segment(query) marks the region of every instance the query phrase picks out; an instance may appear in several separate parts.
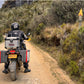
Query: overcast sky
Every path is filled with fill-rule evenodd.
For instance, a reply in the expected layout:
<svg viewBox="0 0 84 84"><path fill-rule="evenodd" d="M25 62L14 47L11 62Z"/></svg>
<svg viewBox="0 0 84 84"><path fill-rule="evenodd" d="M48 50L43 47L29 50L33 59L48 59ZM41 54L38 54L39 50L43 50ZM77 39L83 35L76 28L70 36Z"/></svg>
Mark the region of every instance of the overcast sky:
<svg viewBox="0 0 84 84"><path fill-rule="evenodd" d="M5 0L0 0L0 8L1 8L3 3L4 3Z"/></svg>

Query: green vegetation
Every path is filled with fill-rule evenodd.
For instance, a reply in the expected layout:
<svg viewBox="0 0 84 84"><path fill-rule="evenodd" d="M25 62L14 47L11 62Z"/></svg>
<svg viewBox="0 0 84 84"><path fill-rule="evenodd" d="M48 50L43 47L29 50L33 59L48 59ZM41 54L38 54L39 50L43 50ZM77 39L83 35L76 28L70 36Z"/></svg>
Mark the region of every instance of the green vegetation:
<svg viewBox="0 0 84 84"><path fill-rule="evenodd" d="M75 61L71 61L69 65L69 69L70 75L72 75L79 76L79 69L77 63Z"/></svg>
<svg viewBox="0 0 84 84"><path fill-rule="evenodd" d="M24 5L20 7L8 8L0 9L0 31L1 29L0 41L2 41L2 34L3 34L7 33L10 29L10 27L11 23L16 22L18 22L20 25L20 29L24 31L26 33L31 32L32 36L32 41L35 43L40 44L42 48L49 52L53 58L57 60L60 66L68 72L72 79L74 77L75 80L84 83L84 71L80 71L80 67L78 66L79 62L79 60L83 58L84 54L84 34L84 27L81 27L79 31L78 28L78 13L80 9L80 8L84 8L84 2L65 1L65 2L58 1L54 2L55 1L47 2L49 1L43 2L37 1L39 2L34 2L34 3L30 5L24 4ZM75 24L70 24L73 23ZM80 64L81 66L81 63Z"/></svg>
<svg viewBox="0 0 84 84"><path fill-rule="evenodd" d="M84 33L83 35L84 32L83 31L84 27L81 27L79 31L77 30L76 29L71 32L67 38L63 41L62 50L63 53L61 57L60 55L59 62L60 66L66 70L71 76L74 76L77 81L79 81L84 82L83 76L84 77L83 75L84 71L82 70L79 70L82 68L83 69L84 64L83 63L84 60L80 62L80 63L79 65L79 60L83 59L84 57L83 58L84 54L84 46L83 48L84 44L84 39L83 41L84 37ZM80 67L81 65L81 68Z"/></svg>
<svg viewBox="0 0 84 84"><path fill-rule="evenodd" d="M1 33L0 35L0 42L4 41L3 40L3 37Z"/></svg>
<svg viewBox="0 0 84 84"><path fill-rule="evenodd" d="M6 8L4 8L0 9L0 24L1 22L0 28L3 28L1 29L5 28L5 30L8 28L10 28L11 23L15 21L19 23L20 23L21 27L21 29L25 31L26 32L29 30L27 29L31 29L31 32L32 30L34 35L36 31L37 34L38 31L42 31L41 30L41 28L43 29L43 27L40 28L39 30L39 23L40 24L42 24L40 25L45 27L47 26L51 27L49 26L54 26L65 23L71 23L76 22L76 21L78 17L78 13L81 7L84 7L83 3L84 5L84 3L78 2L60 2L62 1L57 2L51 1L52 2L48 1L50 2L46 1L47 2L43 1L44 2L40 1L37 1L39 2L35 2L31 5L28 5L26 4L20 7ZM10 6L9 2L8 5ZM5 32L7 32L6 30Z"/></svg>

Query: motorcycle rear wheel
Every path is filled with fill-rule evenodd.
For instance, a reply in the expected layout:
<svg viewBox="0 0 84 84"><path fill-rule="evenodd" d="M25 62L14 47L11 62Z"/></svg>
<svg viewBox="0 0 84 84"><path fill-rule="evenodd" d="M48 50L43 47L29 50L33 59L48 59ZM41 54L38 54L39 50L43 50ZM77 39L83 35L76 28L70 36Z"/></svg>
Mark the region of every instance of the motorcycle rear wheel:
<svg viewBox="0 0 84 84"><path fill-rule="evenodd" d="M12 72L10 72L12 82L13 81L17 80L16 79L16 71Z"/></svg>
<svg viewBox="0 0 84 84"><path fill-rule="evenodd" d="M11 61L10 68L10 76L12 81L15 81L16 79L16 61Z"/></svg>

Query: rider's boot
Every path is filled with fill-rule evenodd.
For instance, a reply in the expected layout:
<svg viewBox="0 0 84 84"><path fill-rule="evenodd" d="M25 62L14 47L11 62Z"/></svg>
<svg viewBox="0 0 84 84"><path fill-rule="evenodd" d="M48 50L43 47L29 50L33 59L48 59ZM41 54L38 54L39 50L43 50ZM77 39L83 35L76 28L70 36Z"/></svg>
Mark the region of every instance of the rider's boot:
<svg viewBox="0 0 84 84"><path fill-rule="evenodd" d="M5 63L4 70L2 71L3 73L8 74L9 69L8 71L9 62L7 63Z"/></svg>
<svg viewBox="0 0 84 84"><path fill-rule="evenodd" d="M27 68L25 68L24 73L31 72L31 70Z"/></svg>
<svg viewBox="0 0 84 84"><path fill-rule="evenodd" d="M4 69L2 72L6 74L8 74L8 69Z"/></svg>
<svg viewBox="0 0 84 84"><path fill-rule="evenodd" d="M28 66L28 61L27 64L25 61L24 64L24 69L25 67L24 73L30 72L32 70L28 69L29 64Z"/></svg>

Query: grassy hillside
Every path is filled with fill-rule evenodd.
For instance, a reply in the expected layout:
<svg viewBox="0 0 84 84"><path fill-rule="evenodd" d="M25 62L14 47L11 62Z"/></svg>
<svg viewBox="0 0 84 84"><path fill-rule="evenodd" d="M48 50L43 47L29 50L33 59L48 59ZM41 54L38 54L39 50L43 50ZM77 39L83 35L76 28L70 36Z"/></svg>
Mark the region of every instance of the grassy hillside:
<svg viewBox="0 0 84 84"><path fill-rule="evenodd" d="M84 77L83 64L83 56L84 47L83 49L84 41L83 43L84 23L79 31L78 26L79 28L78 19L78 13L81 8L83 8L84 11L84 2L78 2L70 1L72 2L56 1L49 1L43 2L37 1L39 2L35 2L31 5L24 4L24 5L20 7L8 8L0 9L0 31L1 35L6 33L10 30L10 26L12 22L18 22L20 25L20 29L24 31L26 33L31 32L32 36L32 41L37 44L40 44L42 48L46 48L44 49L49 52L54 59L58 60L59 66L66 70L66 72L70 75L72 79L74 79L78 82L84 83ZM81 60L82 60L82 61L78 61ZM79 67L78 65L79 63Z"/></svg>
<svg viewBox="0 0 84 84"><path fill-rule="evenodd" d="M45 27L48 26L56 26L60 24L67 23L73 23L77 21L78 17L78 13L81 7L83 8L84 4L83 6L84 3L78 2L52 2L54 1L49 2L45 1L47 2L36 2L31 5L27 5L25 4L24 6L11 8L5 8L0 9L0 24L1 22L0 28L2 31L3 33L3 30L1 29L7 28L5 29L6 31L9 30L10 26L11 23L15 21L19 22L21 25L21 29L24 28L24 31L27 31L29 28L34 31L36 30L34 29L39 30L37 29L36 29L39 25L41 22Z"/></svg>

